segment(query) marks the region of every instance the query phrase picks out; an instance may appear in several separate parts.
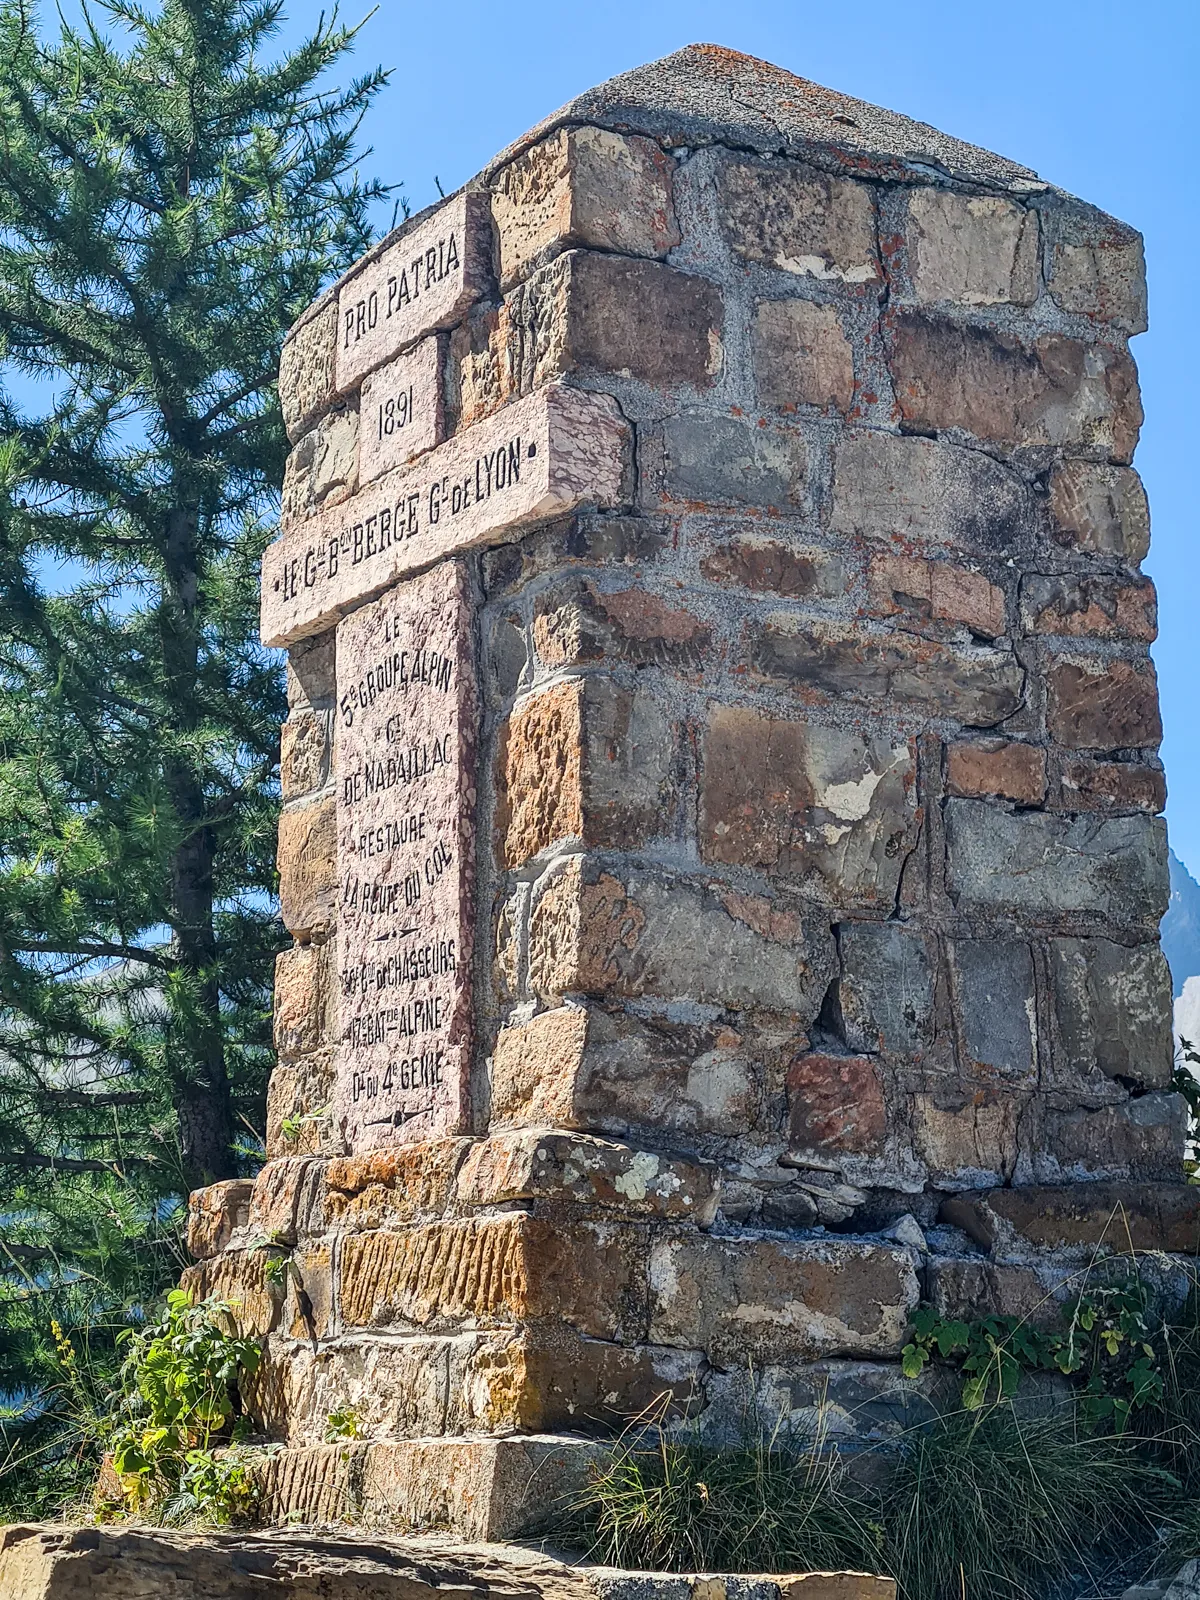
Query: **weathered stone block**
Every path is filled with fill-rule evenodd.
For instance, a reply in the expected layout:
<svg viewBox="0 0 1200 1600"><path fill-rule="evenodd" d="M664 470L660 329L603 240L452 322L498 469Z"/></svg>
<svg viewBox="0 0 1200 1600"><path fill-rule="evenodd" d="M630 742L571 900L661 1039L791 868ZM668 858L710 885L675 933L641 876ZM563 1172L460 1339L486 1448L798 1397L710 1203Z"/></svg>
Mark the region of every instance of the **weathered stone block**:
<svg viewBox="0 0 1200 1600"><path fill-rule="evenodd" d="M246 1226L249 1216L252 1182L245 1179L231 1179L215 1183L191 1192L188 1199L187 1246L190 1254L198 1260L214 1256L226 1249L235 1231Z"/></svg>
<svg viewBox="0 0 1200 1600"><path fill-rule="evenodd" d="M1061 913L1092 913L1119 921L1157 923L1167 905L1166 842L1162 822L1145 817L1063 817L1037 812L1007 812L980 800L951 799L946 803L948 891L960 908L987 909L1049 919Z"/></svg>
<svg viewBox="0 0 1200 1600"><path fill-rule="evenodd" d="M618 1224L586 1222L558 1226L518 1213L498 1217L430 1224L395 1233L350 1234L342 1243L338 1301L346 1327L405 1325L433 1330L468 1317L480 1325L551 1318L597 1338L634 1342L645 1324L644 1243L638 1229Z"/></svg>
<svg viewBox="0 0 1200 1600"><path fill-rule="evenodd" d="M1045 751L1036 746L1000 739L950 743L946 750L946 787L950 794L969 798L991 796L1007 799L1023 805L1040 805L1045 797L1047 781Z"/></svg>
<svg viewBox="0 0 1200 1600"><path fill-rule="evenodd" d="M1129 1249L1195 1255L1200 1247L1200 1189L1189 1184L1119 1183L1090 1182L1059 1187L1035 1185L991 1190L971 1196L957 1196L943 1200L940 1215L942 1221L962 1229L985 1248L1004 1254L1023 1245L1044 1249L1085 1249L1090 1253L1104 1243L1117 1252Z"/></svg>
<svg viewBox="0 0 1200 1600"><path fill-rule="evenodd" d="M1086 1078L1098 1070L1134 1088L1165 1088L1170 1082L1173 1063L1171 975L1158 943L1127 947L1105 939L1060 939L1049 942L1051 982L1057 1026L1056 1057L1063 1067Z"/></svg>
<svg viewBox="0 0 1200 1600"><path fill-rule="evenodd" d="M333 946L329 943L309 943L284 950L276 956L274 992L274 1044L280 1056L288 1060L332 1045L335 1010Z"/></svg>
<svg viewBox="0 0 1200 1600"><path fill-rule="evenodd" d="M918 1298L917 1279L907 1250L870 1243L831 1239L796 1241L692 1235L656 1241L650 1255L651 1338L654 1343L703 1349L718 1364L747 1360L814 1359L834 1354L884 1356L898 1354Z"/></svg>
<svg viewBox="0 0 1200 1600"><path fill-rule="evenodd" d="M951 970L960 1025L964 1068L979 1078L1032 1079L1037 1067L1036 1006L1033 960L1030 945L1021 939L955 939L951 946Z"/></svg>
<svg viewBox="0 0 1200 1600"><path fill-rule="evenodd" d="M876 537L919 538L971 549L1008 552L1026 530L1036 526L1032 497L1018 477L986 454L933 439L869 431L848 434L835 446L832 527L835 533Z"/></svg>
<svg viewBox="0 0 1200 1600"><path fill-rule="evenodd" d="M826 1154L881 1154L888 1130L887 1107L878 1065L868 1057L812 1053L799 1057L787 1071L789 1133L790 1150Z"/></svg>
<svg viewBox="0 0 1200 1600"><path fill-rule="evenodd" d="M1145 265L1142 239L1135 230L1092 208L1079 207L1048 213L1047 219L1050 224L1049 289L1052 297L1064 311L1083 314L1111 324L1132 335L1147 329Z"/></svg>
<svg viewBox="0 0 1200 1600"><path fill-rule="evenodd" d="M722 209L721 224L734 251L749 260L801 275L854 284L874 283L880 279L873 197L869 187L785 160L765 164L729 159L718 168L718 190Z"/></svg>
<svg viewBox="0 0 1200 1600"><path fill-rule="evenodd" d="M330 1160L325 1173L322 1225L346 1231L396 1227L439 1219L454 1214L457 1174L471 1142L462 1137L419 1140Z"/></svg>
<svg viewBox="0 0 1200 1600"><path fill-rule="evenodd" d="M999 196L971 196L940 188L914 189L909 199L907 239L909 275L916 298L924 302L944 301L973 306L1008 304L1031 305L1040 289L1040 238L1037 214Z"/></svg>
<svg viewBox="0 0 1200 1600"><path fill-rule="evenodd" d="M632 256L662 257L681 240L672 202L673 160L648 138L630 137L592 126L561 128L503 168L492 186L492 211L498 242L500 282L504 289L552 254L580 244Z"/></svg>
<svg viewBox="0 0 1200 1600"><path fill-rule="evenodd" d="M757 303L752 331L752 348L757 397L761 406L790 411L805 405L847 413L852 403L854 391L853 351L835 307L803 300L770 300Z"/></svg>
<svg viewBox="0 0 1200 1600"><path fill-rule="evenodd" d="M358 488L359 410L341 407L320 418L295 446L286 462L281 501L281 524L285 527L309 518L324 505L334 505L345 499Z"/></svg>
<svg viewBox="0 0 1200 1600"><path fill-rule="evenodd" d="M337 303L331 299L318 310L308 314L288 335L281 353L278 386L285 425L290 439L295 442L316 417L332 403L335 392L335 358L337 334Z"/></svg>
<svg viewBox="0 0 1200 1600"><path fill-rule="evenodd" d="M716 1169L605 1140L542 1128L498 1135L471 1143L456 1179L456 1201L465 1208L545 1201L559 1206L566 1202L615 1210L625 1215L692 1220L705 1227L714 1219L721 1179Z"/></svg>
<svg viewBox="0 0 1200 1600"><path fill-rule="evenodd" d="M1041 336L1028 347L1012 333L961 324L922 313L900 310L894 324L890 362L897 402L907 424L925 432L958 427L978 438L1011 448L1049 446L1098 450L1122 465L1130 461L1143 418L1134 365L1126 351L1103 345L1087 345L1057 334Z"/></svg>
<svg viewBox="0 0 1200 1600"><path fill-rule="evenodd" d="M1104 751L1131 748L1156 748L1163 738L1155 669L1148 659L1104 661L1089 657L1073 660L1056 657L1049 660L1047 674L1047 725L1053 739L1071 748Z"/></svg>
<svg viewBox="0 0 1200 1600"><path fill-rule="evenodd" d="M512 291L498 309L482 311L456 331L450 341L450 385L461 426L471 425L517 396L526 395L554 379L579 372L612 373L671 390L681 384L706 389L721 370L723 309L720 289L707 280L654 262L573 250Z"/></svg>
<svg viewBox="0 0 1200 1600"><path fill-rule="evenodd" d="M433 335L367 377L362 386L360 408L361 419L358 470L360 482L368 483L386 471L403 465L443 441L446 433L442 360L443 340Z"/></svg>
<svg viewBox="0 0 1200 1600"><path fill-rule="evenodd" d="M504 863L518 867L551 845L575 837L590 845L612 844L628 847L636 841L672 830L678 787L672 782L676 739L669 715L647 688L626 689L595 676L558 683L519 704L502 732L498 760L498 826Z"/></svg>
<svg viewBox="0 0 1200 1600"><path fill-rule="evenodd" d="M196 1300L215 1298L229 1304L240 1331L247 1335L266 1335L278 1325L284 1292L266 1276L269 1252L237 1250L223 1253L184 1269L179 1286Z"/></svg>
<svg viewBox="0 0 1200 1600"><path fill-rule="evenodd" d="M1090 761L1082 758L1068 761L1062 771L1059 805L1071 810L1143 810L1157 813L1164 810L1166 801L1165 775L1161 769L1133 763Z"/></svg>
<svg viewBox="0 0 1200 1600"><path fill-rule="evenodd" d="M254 1179L250 1206L249 1225L252 1231L285 1246L294 1245L301 1233L308 1230L312 1219L305 1214L305 1208L314 1187L319 1188L320 1163L305 1156L268 1160ZM317 1219L316 1231L321 1231L321 1219Z"/></svg>
<svg viewBox="0 0 1200 1600"><path fill-rule="evenodd" d="M942 1319L971 1322L991 1317L1016 1317L1033 1328L1055 1326L1061 1319L1062 1306L1054 1294L1054 1279L1064 1277L1064 1270L1040 1272L1032 1266L975 1260L932 1257L925 1267L926 1296ZM976 1203L974 1199L963 1196L943 1201L941 1216L945 1220ZM1069 1280L1063 1287L1063 1299L1073 1291Z"/></svg>
<svg viewBox="0 0 1200 1600"><path fill-rule="evenodd" d="M693 669L701 667L709 653L712 629L692 612L640 587L607 590L588 580L576 580L539 596L532 636L540 663L551 669L605 660Z"/></svg>
<svg viewBox="0 0 1200 1600"><path fill-rule="evenodd" d="M330 780L333 737L333 710L324 709L292 711L280 730L280 768L282 796L285 802L311 794L323 788Z"/></svg>
<svg viewBox="0 0 1200 1600"><path fill-rule="evenodd" d="M739 896L680 877L632 869L621 879L577 858L560 870L540 893L531 913L529 935L529 985L545 999L565 994L686 997L702 1002L814 1015L832 973L832 937L814 924L806 927L796 912L758 918ZM770 902L759 902L769 915Z"/></svg>
<svg viewBox="0 0 1200 1600"><path fill-rule="evenodd" d="M287 653L286 684L289 712L331 705L336 697L335 666L335 629L294 643Z"/></svg>
<svg viewBox="0 0 1200 1600"><path fill-rule="evenodd" d="M760 1142L782 1138L784 1127L784 1081L788 1064L808 1045L805 1034L787 1017L750 1022L672 1022L662 1015L645 1020L614 1007L572 1005L539 1014L528 1022L505 1027L498 1036L492 1063L492 1125L567 1126L656 1139L669 1129L677 1140L724 1141L747 1138Z"/></svg>
<svg viewBox="0 0 1200 1600"><path fill-rule="evenodd" d="M1094 1110L1046 1110L1032 1160L1035 1176L1047 1182L1088 1182L1101 1178L1181 1182L1184 1176L1183 1164L1188 1116L1182 1096L1164 1093L1149 1093Z"/></svg>
<svg viewBox="0 0 1200 1600"><path fill-rule="evenodd" d="M700 822L701 854L706 861L758 868L804 881L832 903L893 905L900 872L916 838L916 761L913 747L879 738L866 742L855 734L810 723L786 721L743 708L717 707L711 712L704 740Z"/></svg>
<svg viewBox="0 0 1200 1600"><path fill-rule="evenodd" d="M890 921L885 923L843 922L837 931L841 970L837 988L838 1026L851 1050L920 1056L929 1048L935 1033L934 997L937 962L936 942L918 931Z"/></svg>
<svg viewBox="0 0 1200 1600"><path fill-rule="evenodd" d="M1006 609L1004 592L981 574L947 561L935 561L889 552L872 556L868 574L868 596L872 611L877 615L907 618L920 623L934 621L963 624L974 633L993 639L1006 632Z"/></svg>
<svg viewBox="0 0 1200 1600"><path fill-rule="evenodd" d="M285 1156L335 1154L341 1146L332 1121L332 1103L334 1085L333 1063L329 1051L317 1051L288 1062L279 1062L271 1073L267 1096L266 1152L269 1159Z"/></svg>
<svg viewBox="0 0 1200 1600"><path fill-rule="evenodd" d="M834 700L844 696L873 699L885 704L903 702L930 715L952 718L966 726L991 727L1013 715L1022 701L1025 673L1011 650L978 646L950 646L903 632L871 634L832 623L813 623L782 613L768 617L751 637L751 658L755 669L765 677L816 690Z"/></svg>
<svg viewBox="0 0 1200 1600"><path fill-rule="evenodd" d="M1128 467L1112 467L1081 460L1069 460L1056 467L1051 474L1049 503L1053 529L1060 542L1076 548L1101 554L1112 555L1135 565L1148 553L1150 534L1149 510L1145 491L1138 474Z"/></svg>
<svg viewBox="0 0 1200 1600"><path fill-rule="evenodd" d="M762 426L738 417L683 412L668 419L663 426L664 484L667 495L677 501L707 505L760 506L793 512L805 504L807 452L803 436L795 426L781 422Z"/></svg>
<svg viewBox="0 0 1200 1600"><path fill-rule="evenodd" d="M1149 643L1157 637L1157 605L1154 584L1147 579L1116 579L1103 575L1048 576L1030 573L1021 582L1022 625L1031 633L1106 638L1127 638Z"/></svg>
<svg viewBox="0 0 1200 1600"><path fill-rule="evenodd" d="M339 392L347 392L366 374L430 332L452 326L485 290L491 279L491 230L488 197L475 191L456 195L428 215L405 224L373 250L338 286L336 381Z"/></svg>
<svg viewBox="0 0 1200 1600"><path fill-rule="evenodd" d="M912 1096L912 1127L914 1150L928 1168L930 1180L937 1188L970 1189L1008 1181L1019 1158L1021 1121L1028 1102L1015 1096L1006 1085L998 1094L983 1088L962 1086L949 1082L930 1091Z"/></svg>
<svg viewBox="0 0 1200 1600"><path fill-rule="evenodd" d="M279 877L280 914L284 924L292 934L307 935L331 928L335 925L337 902L337 850L334 800L330 798L284 808L279 819L277 866Z"/></svg>
<svg viewBox="0 0 1200 1600"><path fill-rule="evenodd" d="M737 535L701 559L700 570L703 577L714 583L784 596L834 598L844 593L847 585L846 563L839 553L812 546L794 545L752 534Z"/></svg>

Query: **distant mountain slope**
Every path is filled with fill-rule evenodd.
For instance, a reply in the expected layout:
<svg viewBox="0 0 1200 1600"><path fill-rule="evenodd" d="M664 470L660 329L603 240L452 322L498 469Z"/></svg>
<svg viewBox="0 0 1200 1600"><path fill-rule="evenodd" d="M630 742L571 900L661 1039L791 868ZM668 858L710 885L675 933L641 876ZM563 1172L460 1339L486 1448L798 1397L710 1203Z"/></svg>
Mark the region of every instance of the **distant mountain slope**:
<svg viewBox="0 0 1200 1600"><path fill-rule="evenodd" d="M1170 884L1170 903L1160 927L1162 945L1171 969L1174 995L1178 998L1188 977L1200 975L1200 886L1173 852L1169 852Z"/></svg>

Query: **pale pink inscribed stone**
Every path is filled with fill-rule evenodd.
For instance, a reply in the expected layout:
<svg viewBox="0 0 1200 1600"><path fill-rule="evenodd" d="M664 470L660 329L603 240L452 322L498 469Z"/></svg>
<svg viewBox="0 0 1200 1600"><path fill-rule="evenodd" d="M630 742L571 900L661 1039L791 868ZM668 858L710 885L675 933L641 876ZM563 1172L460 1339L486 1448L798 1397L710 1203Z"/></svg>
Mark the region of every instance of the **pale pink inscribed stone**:
<svg viewBox="0 0 1200 1600"><path fill-rule="evenodd" d="M474 680L471 607L464 565L449 560L399 585L345 618L337 628L336 750L339 895L338 938L339 984L335 1112L351 1151L462 1131L466 1121L471 1036L472 828L475 805L476 686Z"/></svg>
<svg viewBox="0 0 1200 1600"><path fill-rule="evenodd" d="M360 407L359 483L369 483L389 469L401 466L442 442L445 434L439 339L432 335L367 378L363 384Z"/></svg>
<svg viewBox="0 0 1200 1600"><path fill-rule="evenodd" d="M587 504L610 510L622 502L631 432L613 398L552 383L463 431L412 464L386 473L345 501L288 528L263 554L260 632L264 645L283 646L329 628L351 607L449 554L518 537L527 526Z"/></svg>
<svg viewBox="0 0 1200 1600"><path fill-rule="evenodd" d="M336 387L341 394L354 387L363 376L431 331L451 326L488 286L491 274L491 223L486 194L459 194L366 259L364 265L339 285L336 357Z"/></svg>

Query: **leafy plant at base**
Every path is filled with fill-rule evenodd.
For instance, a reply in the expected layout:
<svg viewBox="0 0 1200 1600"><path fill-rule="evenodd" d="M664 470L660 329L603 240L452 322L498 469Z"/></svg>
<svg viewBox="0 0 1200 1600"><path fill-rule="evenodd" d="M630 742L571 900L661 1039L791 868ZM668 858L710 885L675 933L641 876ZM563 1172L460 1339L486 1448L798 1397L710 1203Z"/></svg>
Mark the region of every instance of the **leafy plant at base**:
<svg viewBox="0 0 1200 1600"><path fill-rule="evenodd" d="M78 1352L80 1381L102 1397L116 1379L116 1329L139 1320L180 1271L178 1198L199 1184L235 1175L258 1150L270 1053L270 983L279 934L273 903L278 734L285 699L279 662L257 643L257 558L274 529L287 442L274 381L284 332L330 279L363 252L379 187L357 179L356 128L384 75L327 86L351 47L353 34L331 18L272 60L279 0L98 0L79 24L44 30L27 0L0 0L0 870L0 1393L0 1504L10 1516L46 1508L47 1485L85 1476L96 1444L79 1422L48 1330L55 1317Z"/></svg>
<svg viewBox="0 0 1200 1600"><path fill-rule="evenodd" d="M239 1383L257 1370L261 1356L258 1342L239 1334L230 1305L215 1299L194 1303L184 1290L170 1292L163 1321L127 1335L121 1410L110 1439L112 1462L128 1510L145 1511L173 1507L176 1516L182 1499L201 1509L210 1506L220 1521L250 1507L251 1489L244 1463L236 1457L214 1458L215 1447L233 1442L240 1411Z"/></svg>
<svg viewBox="0 0 1200 1600"><path fill-rule="evenodd" d="M961 1401L968 1412L1016 1396L1023 1374L1040 1370L1077 1380L1083 1419L1093 1425L1108 1421L1119 1433L1128 1428L1133 1412L1159 1404L1165 1391L1160 1365L1164 1328L1151 1312L1149 1288L1132 1275L1117 1283L1088 1289L1063 1308L1061 1329L1043 1329L1025 1318L993 1316L972 1322L941 1318L933 1307L922 1305L914 1315L912 1339L902 1350L902 1371L907 1378L917 1378L934 1357L955 1364L965 1375Z"/></svg>

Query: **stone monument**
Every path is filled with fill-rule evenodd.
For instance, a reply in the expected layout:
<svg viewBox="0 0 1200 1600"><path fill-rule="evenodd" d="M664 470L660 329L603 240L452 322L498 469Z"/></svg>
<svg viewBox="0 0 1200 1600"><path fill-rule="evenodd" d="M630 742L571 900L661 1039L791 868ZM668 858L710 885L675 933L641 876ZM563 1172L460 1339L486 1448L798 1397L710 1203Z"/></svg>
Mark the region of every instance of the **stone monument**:
<svg viewBox="0 0 1200 1600"><path fill-rule="evenodd" d="M900 1425L927 1392L897 1368L911 1314L923 1296L948 1314L1037 1313L1104 1247L1192 1252L1200 1241L1200 1192L1183 1184L1184 1104L1171 1090L1170 985L1156 930L1168 896L1163 805L1145 494L1130 464L1142 416L1127 340L1147 325L1139 235L1012 162L722 48L694 46L586 93L509 148L461 192L390 233L304 314L284 345L279 388L291 440L281 533L262 563L262 639L289 652L279 852L281 914L295 942L278 960L267 1162L258 1177L193 1195L191 1283L235 1300L267 1348L253 1401L258 1425L287 1447L266 1464L267 1504L280 1517L364 1516L488 1537L512 1532L647 1407L727 1439L751 1402L771 1422L824 1423L849 1446Z"/></svg>

